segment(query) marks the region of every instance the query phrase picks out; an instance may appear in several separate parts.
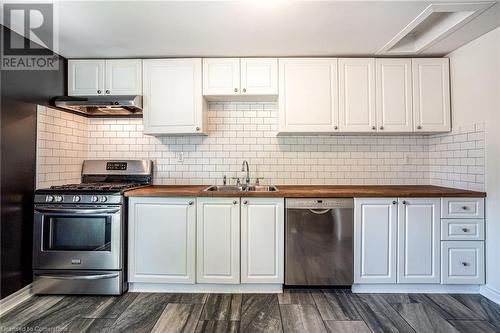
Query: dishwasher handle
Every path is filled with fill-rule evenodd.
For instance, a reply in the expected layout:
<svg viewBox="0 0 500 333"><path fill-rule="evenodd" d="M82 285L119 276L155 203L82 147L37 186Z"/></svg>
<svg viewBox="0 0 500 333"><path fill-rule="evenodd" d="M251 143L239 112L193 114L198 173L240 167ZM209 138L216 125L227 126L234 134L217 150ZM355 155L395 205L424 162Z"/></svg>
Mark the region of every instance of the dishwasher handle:
<svg viewBox="0 0 500 333"><path fill-rule="evenodd" d="M322 215L331 211L331 209L318 210L312 209L307 209L311 212L318 215Z"/></svg>

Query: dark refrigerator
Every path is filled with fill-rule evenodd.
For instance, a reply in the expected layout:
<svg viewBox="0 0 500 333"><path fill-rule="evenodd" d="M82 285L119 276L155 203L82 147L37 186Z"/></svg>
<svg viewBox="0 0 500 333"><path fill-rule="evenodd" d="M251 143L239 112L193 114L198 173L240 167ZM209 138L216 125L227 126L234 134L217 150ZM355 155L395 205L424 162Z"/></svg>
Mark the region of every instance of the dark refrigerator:
<svg viewBox="0 0 500 333"><path fill-rule="evenodd" d="M31 283L32 279L32 264L33 196L35 187L36 165L36 116L37 104L47 105L53 96L59 96L65 94L66 60L60 56L60 63L59 70L16 70L0 71L1 91L0 140L1 146L0 168L1 175L0 180L1 222L0 227L1 239L0 260L1 264L0 295L2 299Z"/></svg>

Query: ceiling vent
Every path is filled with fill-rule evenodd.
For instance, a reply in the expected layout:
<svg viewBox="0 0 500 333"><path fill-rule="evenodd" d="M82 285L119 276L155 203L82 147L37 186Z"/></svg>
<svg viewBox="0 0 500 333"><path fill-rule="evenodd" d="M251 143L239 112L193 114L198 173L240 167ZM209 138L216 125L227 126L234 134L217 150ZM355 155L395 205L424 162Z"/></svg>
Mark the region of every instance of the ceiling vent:
<svg viewBox="0 0 500 333"><path fill-rule="evenodd" d="M469 22L490 7L496 2L477 2L475 3L447 3L431 4L409 24L390 41L379 50L376 54L381 55L407 55L418 54L452 33Z"/></svg>

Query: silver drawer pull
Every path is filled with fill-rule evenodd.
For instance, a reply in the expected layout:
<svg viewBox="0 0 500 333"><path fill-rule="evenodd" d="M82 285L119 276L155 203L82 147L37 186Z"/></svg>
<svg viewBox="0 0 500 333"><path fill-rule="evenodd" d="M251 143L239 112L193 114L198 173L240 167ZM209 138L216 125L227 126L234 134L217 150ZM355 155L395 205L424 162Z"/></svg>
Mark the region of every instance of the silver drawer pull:
<svg viewBox="0 0 500 333"><path fill-rule="evenodd" d="M115 278L119 276L119 274L117 273L112 273L108 274L86 275L62 275L64 274L59 275L33 274L36 276L42 278L52 279L67 280L95 280L102 279Z"/></svg>

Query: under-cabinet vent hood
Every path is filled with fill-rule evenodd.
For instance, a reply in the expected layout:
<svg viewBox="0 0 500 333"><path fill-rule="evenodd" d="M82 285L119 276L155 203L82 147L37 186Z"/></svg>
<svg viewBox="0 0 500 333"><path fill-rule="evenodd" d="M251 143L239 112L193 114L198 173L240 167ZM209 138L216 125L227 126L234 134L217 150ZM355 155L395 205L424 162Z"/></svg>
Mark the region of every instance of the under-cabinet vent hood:
<svg viewBox="0 0 500 333"><path fill-rule="evenodd" d="M129 116L142 116L142 96L135 95L113 96L86 96L70 97L66 96L60 97L56 97L53 101L54 105L58 108L83 114L89 117L98 116L109 116L107 117L116 116L126 117Z"/></svg>

